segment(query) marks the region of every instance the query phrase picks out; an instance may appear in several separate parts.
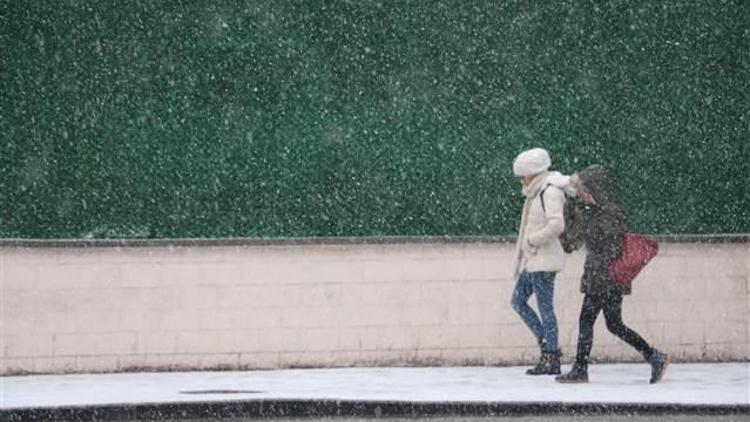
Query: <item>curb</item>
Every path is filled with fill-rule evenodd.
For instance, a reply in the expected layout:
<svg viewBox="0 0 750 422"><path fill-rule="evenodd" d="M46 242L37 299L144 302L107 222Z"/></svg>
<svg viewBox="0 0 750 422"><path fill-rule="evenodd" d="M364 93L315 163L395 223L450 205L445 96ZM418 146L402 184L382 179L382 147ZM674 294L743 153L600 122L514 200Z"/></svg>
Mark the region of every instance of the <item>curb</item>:
<svg viewBox="0 0 750 422"><path fill-rule="evenodd" d="M570 415L605 415L609 414L632 415L718 415L739 414L750 415L750 404L723 405L701 404L586 403L540 402L428 402L321 400L282 400L268 399L259 400L216 402L197 402L121 405L105 405L10 409L0 410L0 420L10 422L28 422L61 420L68 421L127 421L196 419L205 418L298 418L363 417L378 418L382 417L489 416Z"/></svg>

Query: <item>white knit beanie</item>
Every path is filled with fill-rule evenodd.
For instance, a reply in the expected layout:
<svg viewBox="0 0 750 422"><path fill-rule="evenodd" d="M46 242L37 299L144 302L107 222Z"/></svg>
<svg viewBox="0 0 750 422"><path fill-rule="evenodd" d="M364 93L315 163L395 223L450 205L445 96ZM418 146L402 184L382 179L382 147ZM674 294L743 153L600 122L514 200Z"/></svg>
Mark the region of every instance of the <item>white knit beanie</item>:
<svg viewBox="0 0 750 422"><path fill-rule="evenodd" d="M547 150L540 148L534 148L521 152L515 159L513 165L513 172L517 177L529 176L541 173L549 169L551 162L550 156Z"/></svg>

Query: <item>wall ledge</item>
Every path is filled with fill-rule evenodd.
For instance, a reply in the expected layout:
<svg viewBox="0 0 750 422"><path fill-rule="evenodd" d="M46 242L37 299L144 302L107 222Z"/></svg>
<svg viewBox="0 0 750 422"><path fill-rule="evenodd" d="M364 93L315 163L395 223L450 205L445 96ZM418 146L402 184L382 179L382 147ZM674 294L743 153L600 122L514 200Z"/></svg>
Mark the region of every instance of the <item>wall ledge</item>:
<svg viewBox="0 0 750 422"><path fill-rule="evenodd" d="M319 237L237 238L199 238L129 239L35 239L13 238L0 239L0 247L11 248L80 248L121 247L211 247L234 246L285 246L308 245L374 245L383 244L387 245L400 244L450 244L473 243L515 243L515 236L384 236L382 237ZM665 243L750 243L750 234L731 234L701 235L682 234L678 235L652 235L655 240Z"/></svg>

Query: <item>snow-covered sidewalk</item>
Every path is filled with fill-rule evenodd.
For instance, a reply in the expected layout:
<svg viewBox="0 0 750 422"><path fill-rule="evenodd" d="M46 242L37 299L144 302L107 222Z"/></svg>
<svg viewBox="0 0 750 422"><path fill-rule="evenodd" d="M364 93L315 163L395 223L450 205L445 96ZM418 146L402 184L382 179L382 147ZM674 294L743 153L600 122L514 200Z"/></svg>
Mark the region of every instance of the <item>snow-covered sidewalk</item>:
<svg viewBox="0 0 750 422"><path fill-rule="evenodd" d="M649 368L646 364L598 364L590 366L590 384L561 385L549 376L526 376L524 367L348 368L342 369L302 369L263 371L134 373L78 375L12 376L0 378L0 406L2 410L114 405L167 404L194 402L225 402L271 400L442 403L592 403L700 405L736 405L747 406L750 402L750 363L702 363L698 364L671 364L663 382L653 385L648 384Z"/></svg>
<svg viewBox="0 0 750 422"><path fill-rule="evenodd" d="M551 401L561 402L721 404L750 404L750 363L726 363L721 364L671 364L663 382L653 385L648 384L649 368L644 364L591 365L589 384L567 385L557 384L551 376L532 377L524 375L525 367L352 368L338 369L311 369L235 372L183 372L24 376L1 377L0 408L95 405L260 399L319 399L376 401L465 402L528 402Z"/></svg>

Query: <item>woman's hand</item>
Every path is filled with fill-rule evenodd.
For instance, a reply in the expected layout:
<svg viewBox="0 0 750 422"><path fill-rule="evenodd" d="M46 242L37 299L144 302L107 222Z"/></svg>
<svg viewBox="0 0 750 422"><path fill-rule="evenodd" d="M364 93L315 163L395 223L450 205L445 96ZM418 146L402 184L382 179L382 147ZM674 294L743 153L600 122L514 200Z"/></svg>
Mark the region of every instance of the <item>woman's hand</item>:
<svg viewBox="0 0 750 422"><path fill-rule="evenodd" d="M523 249L524 253L528 256L532 256L536 254L538 250L538 247L532 244L526 239L523 243Z"/></svg>

